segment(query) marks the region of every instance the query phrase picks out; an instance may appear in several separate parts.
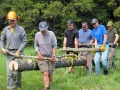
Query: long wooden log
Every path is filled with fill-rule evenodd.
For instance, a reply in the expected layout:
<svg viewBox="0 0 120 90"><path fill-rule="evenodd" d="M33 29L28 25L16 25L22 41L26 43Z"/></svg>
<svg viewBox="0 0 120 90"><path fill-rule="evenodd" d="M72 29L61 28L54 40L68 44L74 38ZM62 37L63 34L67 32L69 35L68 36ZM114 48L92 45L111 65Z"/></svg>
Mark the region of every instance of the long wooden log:
<svg viewBox="0 0 120 90"><path fill-rule="evenodd" d="M17 59L15 60L10 62L9 67L11 70L16 71L22 72L23 71L35 70L39 70L38 63L37 65L37 60L23 60ZM72 62L69 60L59 60L55 62L57 63L56 64L55 68L71 67L69 66L73 65L71 66L79 66L84 65L82 66L86 65L86 60L75 60Z"/></svg>
<svg viewBox="0 0 120 90"><path fill-rule="evenodd" d="M66 55L58 56L56 60L56 64L55 68L69 67L72 66L81 66L81 65L85 66L87 63L86 58L82 56L79 56L79 60L74 60L72 61L69 59L73 58L71 59L75 58L73 59L77 58L77 55L73 54L68 54ZM10 62L9 67L11 70L16 71L22 72L23 71L35 70L39 70L38 63L37 65L37 60L23 60L17 59L15 60ZM36 56L30 56L20 55L20 57L25 58L40 59ZM90 63L89 67L88 65L89 69L88 67L89 71L88 69L89 75L92 75L92 63ZM12 53L8 51L7 52L7 53L14 56L14 53ZM44 57L44 59L50 59L45 57Z"/></svg>
<svg viewBox="0 0 120 90"><path fill-rule="evenodd" d="M64 49L61 49L59 50L64 52L65 51L78 51L76 52L82 51L86 51L86 52L94 50L97 52L97 51L101 51L101 48L68 48Z"/></svg>

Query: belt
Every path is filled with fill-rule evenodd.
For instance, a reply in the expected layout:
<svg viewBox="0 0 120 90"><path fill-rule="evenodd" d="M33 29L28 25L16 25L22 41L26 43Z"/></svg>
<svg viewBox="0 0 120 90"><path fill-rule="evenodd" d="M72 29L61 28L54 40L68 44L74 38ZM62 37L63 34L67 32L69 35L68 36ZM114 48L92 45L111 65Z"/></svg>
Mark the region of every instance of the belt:
<svg viewBox="0 0 120 90"><path fill-rule="evenodd" d="M12 51L19 50L17 49L8 49L6 50Z"/></svg>

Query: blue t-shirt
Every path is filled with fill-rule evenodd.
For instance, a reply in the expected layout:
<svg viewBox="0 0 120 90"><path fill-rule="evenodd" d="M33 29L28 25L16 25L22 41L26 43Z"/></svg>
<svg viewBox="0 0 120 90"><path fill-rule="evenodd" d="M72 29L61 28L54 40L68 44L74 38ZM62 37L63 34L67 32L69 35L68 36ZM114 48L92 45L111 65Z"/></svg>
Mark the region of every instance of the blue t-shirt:
<svg viewBox="0 0 120 90"><path fill-rule="evenodd" d="M107 34L106 28L102 25L97 26L99 27L93 29L93 34L94 38L98 39L97 40L97 43L101 45L102 43L103 45L104 39L104 34ZM106 44L108 44L108 40L107 38Z"/></svg>
<svg viewBox="0 0 120 90"><path fill-rule="evenodd" d="M85 31L83 29L79 29L78 33L79 35L78 34L79 38L78 40L80 40L78 42L82 44L86 44L90 43L90 40L94 38L93 35L92 30L89 29Z"/></svg>

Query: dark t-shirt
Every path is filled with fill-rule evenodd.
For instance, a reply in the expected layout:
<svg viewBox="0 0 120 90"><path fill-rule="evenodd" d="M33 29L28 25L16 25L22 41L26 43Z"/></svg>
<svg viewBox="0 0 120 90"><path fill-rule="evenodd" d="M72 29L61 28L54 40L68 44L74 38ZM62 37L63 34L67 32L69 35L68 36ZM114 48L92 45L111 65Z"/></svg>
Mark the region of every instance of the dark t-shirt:
<svg viewBox="0 0 120 90"><path fill-rule="evenodd" d="M118 34L117 30L114 28L111 30L107 30L107 32L109 43L114 43L115 39L115 34Z"/></svg>
<svg viewBox="0 0 120 90"><path fill-rule="evenodd" d="M74 28L73 29L73 30L66 29L64 32L64 37L68 38L67 39L67 43L66 47L69 47L74 48L75 46L75 42L74 44L75 38L78 38L78 30Z"/></svg>

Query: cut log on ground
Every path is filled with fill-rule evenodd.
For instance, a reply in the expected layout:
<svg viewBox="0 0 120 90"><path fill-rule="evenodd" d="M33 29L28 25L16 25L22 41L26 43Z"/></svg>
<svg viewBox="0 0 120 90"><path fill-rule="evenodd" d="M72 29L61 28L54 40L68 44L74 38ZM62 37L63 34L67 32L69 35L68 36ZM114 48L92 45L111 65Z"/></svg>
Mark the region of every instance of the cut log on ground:
<svg viewBox="0 0 120 90"><path fill-rule="evenodd" d="M11 70L16 71L22 72L23 71L39 70L38 63L37 65L37 60L23 60L17 59L15 60L10 62L9 67ZM72 62L69 60L58 60L57 62L56 60L56 64L55 68L60 68L74 66L85 66L87 62L86 60L75 60ZM92 73L92 64L91 62L88 68L90 69L88 69L89 71L88 70L90 76Z"/></svg>
<svg viewBox="0 0 120 90"><path fill-rule="evenodd" d="M79 59L76 58L78 58L77 55L73 54L68 54L70 55L66 54L68 55L58 56L56 59L56 64L55 68L60 68L74 66L86 66L87 64L86 58L83 56L79 56ZM25 60L17 59L15 60L10 62L9 67L11 70L16 71L22 72L23 71L38 70L39 70L38 63L37 65L37 60ZM25 58L40 59L36 56L30 56L20 55L20 57ZM92 61L91 59L89 66L88 67L89 75L93 74L92 73ZM12 53L8 51L7 52L7 53L14 56L14 53ZM46 57L45 57L44 59L50 59Z"/></svg>
<svg viewBox="0 0 120 90"><path fill-rule="evenodd" d="M35 70L39 70L38 63L37 65L37 60L23 60L17 59L15 60L10 62L9 66L11 70L16 71L22 72L23 71ZM55 68L69 67L72 66L84 66L86 64L86 60L75 60L72 62L69 60L59 60L55 62L57 63L56 64Z"/></svg>

